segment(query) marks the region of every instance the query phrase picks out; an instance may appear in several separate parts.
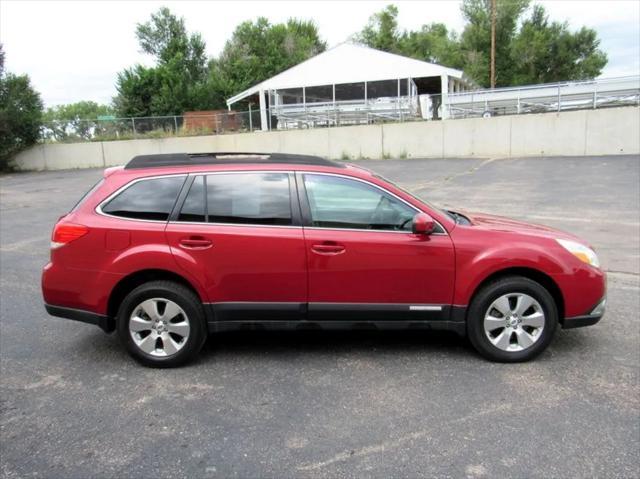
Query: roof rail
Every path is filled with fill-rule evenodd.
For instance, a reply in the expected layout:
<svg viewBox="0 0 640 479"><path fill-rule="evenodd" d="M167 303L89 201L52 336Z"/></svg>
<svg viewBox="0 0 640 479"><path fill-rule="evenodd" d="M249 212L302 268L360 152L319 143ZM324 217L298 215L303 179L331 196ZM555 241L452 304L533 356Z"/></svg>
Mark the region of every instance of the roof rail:
<svg viewBox="0 0 640 479"><path fill-rule="evenodd" d="M277 163L310 165L340 167L344 167L344 165L317 156L275 153L235 152L213 152L209 153L186 154L188 153L140 155L134 157L126 164L125 169L149 168L157 167L224 164L273 164Z"/></svg>

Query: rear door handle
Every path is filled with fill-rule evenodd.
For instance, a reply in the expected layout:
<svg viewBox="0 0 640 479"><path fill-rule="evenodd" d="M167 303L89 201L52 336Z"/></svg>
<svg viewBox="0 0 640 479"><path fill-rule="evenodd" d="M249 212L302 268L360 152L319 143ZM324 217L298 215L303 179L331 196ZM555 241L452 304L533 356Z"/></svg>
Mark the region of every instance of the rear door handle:
<svg viewBox="0 0 640 479"><path fill-rule="evenodd" d="M213 246L212 241L206 238L198 236L189 237L180 239L179 244L182 248L198 250L207 249Z"/></svg>
<svg viewBox="0 0 640 479"><path fill-rule="evenodd" d="M343 245L335 244L316 244L311 247L313 252L317 254L328 255L335 255L343 253L347 250L345 248Z"/></svg>

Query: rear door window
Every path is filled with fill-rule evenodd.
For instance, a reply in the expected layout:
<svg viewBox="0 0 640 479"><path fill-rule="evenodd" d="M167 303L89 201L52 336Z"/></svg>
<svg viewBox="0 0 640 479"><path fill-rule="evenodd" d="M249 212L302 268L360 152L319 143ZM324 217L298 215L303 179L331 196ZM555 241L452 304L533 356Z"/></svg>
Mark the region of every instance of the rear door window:
<svg viewBox="0 0 640 479"><path fill-rule="evenodd" d="M185 176L171 177L146 179L137 182L128 187L112 199L101 208L103 213L121 217L146 220L167 221L185 180Z"/></svg>
<svg viewBox="0 0 640 479"><path fill-rule="evenodd" d="M289 177L288 173L233 173L227 174L210 175L206 177L208 222L221 223L267 225L290 225L292 221L290 198Z"/></svg>
<svg viewBox="0 0 640 479"><path fill-rule="evenodd" d="M289 179L289 173L230 173L209 175L196 178L189 192L179 215L178 221L201 221L213 223L259 225L292 225L292 218Z"/></svg>

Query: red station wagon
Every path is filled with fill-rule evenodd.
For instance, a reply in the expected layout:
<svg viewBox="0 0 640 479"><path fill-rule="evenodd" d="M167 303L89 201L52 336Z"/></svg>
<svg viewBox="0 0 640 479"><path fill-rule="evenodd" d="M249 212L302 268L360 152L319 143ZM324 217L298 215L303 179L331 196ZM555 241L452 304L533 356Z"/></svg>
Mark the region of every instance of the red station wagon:
<svg viewBox="0 0 640 479"><path fill-rule="evenodd" d="M389 181L365 169L312 156L245 153L139 155L123 167L105 169L103 179L66 215L59 220L53 231L50 262L43 269L42 284L46 310L52 315L97 325L107 332L117 331L127 350L144 365L164 367L180 365L197 355L209 333L246 327L279 329L376 327L444 329L466 335L480 354L494 361L513 362L531 359L547 348L558 325L568 328L595 324L604 314L606 281L593 249L584 241L561 231L495 216L441 210L415 197Z"/></svg>

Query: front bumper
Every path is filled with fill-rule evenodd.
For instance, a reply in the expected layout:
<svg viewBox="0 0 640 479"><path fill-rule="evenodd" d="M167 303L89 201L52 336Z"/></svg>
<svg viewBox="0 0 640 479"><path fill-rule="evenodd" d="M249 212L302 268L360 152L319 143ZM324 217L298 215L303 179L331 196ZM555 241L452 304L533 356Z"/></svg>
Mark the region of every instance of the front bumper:
<svg viewBox="0 0 640 479"><path fill-rule="evenodd" d="M579 316L565 318L562 325L563 329L569 329L588 326L598 323L605 313L606 301L606 296L593 308L589 312L588 314Z"/></svg>
<svg viewBox="0 0 640 479"><path fill-rule="evenodd" d="M69 319L95 325L99 327L107 333L109 333L115 330L115 321L107 316L83 310L46 304L45 303L45 308L48 313L53 316Z"/></svg>

